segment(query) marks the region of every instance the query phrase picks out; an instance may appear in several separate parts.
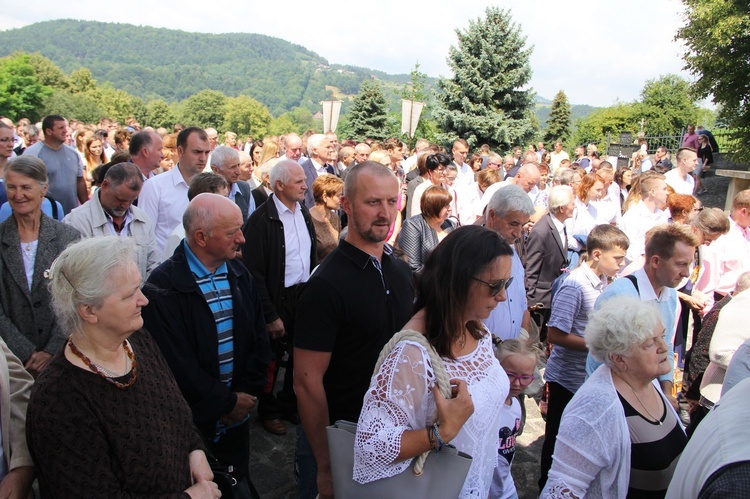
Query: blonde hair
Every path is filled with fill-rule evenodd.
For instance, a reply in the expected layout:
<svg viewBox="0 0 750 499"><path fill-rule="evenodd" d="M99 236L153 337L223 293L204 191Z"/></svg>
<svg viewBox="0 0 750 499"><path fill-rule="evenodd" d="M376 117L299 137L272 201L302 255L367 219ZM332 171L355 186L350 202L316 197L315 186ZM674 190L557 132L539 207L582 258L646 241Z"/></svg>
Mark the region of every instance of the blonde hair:
<svg viewBox="0 0 750 499"><path fill-rule="evenodd" d="M538 345L530 341L523 340L519 338L514 338L502 341L496 350L496 357L499 362L501 362L510 355L520 355L533 358L536 364L538 364L542 352Z"/></svg>

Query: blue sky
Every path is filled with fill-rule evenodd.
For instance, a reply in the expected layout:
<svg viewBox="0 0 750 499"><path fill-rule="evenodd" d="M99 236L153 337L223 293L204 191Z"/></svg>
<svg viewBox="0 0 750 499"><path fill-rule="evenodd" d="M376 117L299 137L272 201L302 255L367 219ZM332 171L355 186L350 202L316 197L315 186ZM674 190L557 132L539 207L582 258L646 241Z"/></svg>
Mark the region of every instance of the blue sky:
<svg viewBox="0 0 750 499"><path fill-rule="evenodd" d="M117 22L211 33L248 32L275 36L307 47L333 63L358 65L392 73L408 73L418 60L422 70L431 76L451 76L446 59L450 45L456 45L455 29L468 27L469 20L481 17L488 3L475 0L435 0L431 2L338 0L322 2L283 1L279 2L211 2L188 0L106 2L87 0L61 1L37 0L1 10L0 29L20 27L39 21L64 18ZM552 99L558 90L565 90L571 103L604 106L637 99L645 82L668 73L677 73L690 80L691 76L682 71L682 46L673 40L676 29L682 24L683 4L678 0L633 0L626 2L587 0L508 0L492 4L509 10L534 49L531 59L533 74L531 85L541 97Z"/></svg>

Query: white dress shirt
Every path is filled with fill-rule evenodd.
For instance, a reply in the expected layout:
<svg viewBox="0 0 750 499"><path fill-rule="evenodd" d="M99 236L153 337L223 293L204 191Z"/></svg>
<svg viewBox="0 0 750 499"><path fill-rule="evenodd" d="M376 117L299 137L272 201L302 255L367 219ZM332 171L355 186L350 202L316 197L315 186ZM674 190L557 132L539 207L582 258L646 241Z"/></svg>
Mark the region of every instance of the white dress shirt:
<svg viewBox="0 0 750 499"><path fill-rule="evenodd" d="M160 253L164 251L168 237L176 227L182 223L182 218L189 203L187 195L188 184L184 179L177 164L172 169L155 177L144 183L143 187L138 199L138 207L144 210L155 224L155 234L157 247Z"/></svg>
<svg viewBox="0 0 750 499"><path fill-rule="evenodd" d="M628 263L633 261L642 256L645 252L645 236L648 231L656 225L663 224L668 222L668 218L665 212L657 208L652 212L643 201L641 201L631 208L622 216L620 224L620 229L624 231L628 237L630 244L626 254L626 259Z"/></svg>
<svg viewBox="0 0 750 499"><path fill-rule="evenodd" d="M312 245L309 233L299 203L295 207L294 213L276 197L271 196L278 211L279 217L284 227L285 253L285 279L284 286L286 288L308 281L310 274L310 254Z"/></svg>

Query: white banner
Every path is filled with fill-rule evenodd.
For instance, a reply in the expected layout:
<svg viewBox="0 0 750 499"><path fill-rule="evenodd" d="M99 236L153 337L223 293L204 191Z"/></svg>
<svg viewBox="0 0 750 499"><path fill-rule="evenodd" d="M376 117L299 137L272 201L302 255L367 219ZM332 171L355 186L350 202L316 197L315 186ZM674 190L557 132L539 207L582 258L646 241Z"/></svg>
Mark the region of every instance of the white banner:
<svg viewBox="0 0 750 499"><path fill-rule="evenodd" d="M330 132L335 132L340 114L342 102L330 100L320 102L323 108L323 129L324 133Z"/></svg>
<svg viewBox="0 0 750 499"><path fill-rule="evenodd" d="M402 123L401 132L402 134L406 133L411 138L413 138L419 121L422 110L426 103L402 99Z"/></svg>

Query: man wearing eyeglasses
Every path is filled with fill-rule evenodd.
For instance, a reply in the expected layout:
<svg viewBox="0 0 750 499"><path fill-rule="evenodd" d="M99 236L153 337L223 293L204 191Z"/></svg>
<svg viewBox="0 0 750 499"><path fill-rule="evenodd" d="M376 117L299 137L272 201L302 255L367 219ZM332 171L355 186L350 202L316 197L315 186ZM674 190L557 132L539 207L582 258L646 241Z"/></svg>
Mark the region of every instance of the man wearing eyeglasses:
<svg viewBox="0 0 750 499"><path fill-rule="evenodd" d="M491 333L503 340L519 337L521 330L528 331L530 320L527 305L523 264L513 244L522 236L523 227L529 220L534 211L534 206L526 192L520 187L516 185L506 185L500 189L493 195L488 204L486 214L486 227L498 233L513 249L511 276L514 280L508 283L506 302L498 305L484 322Z"/></svg>

